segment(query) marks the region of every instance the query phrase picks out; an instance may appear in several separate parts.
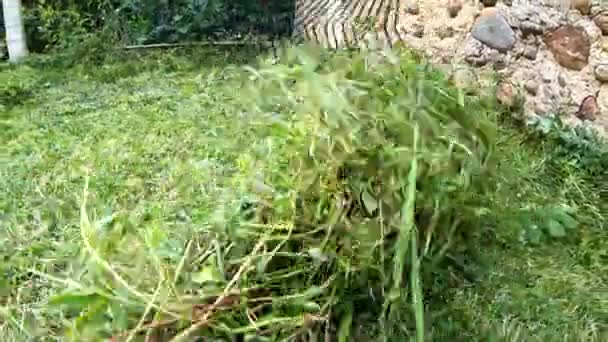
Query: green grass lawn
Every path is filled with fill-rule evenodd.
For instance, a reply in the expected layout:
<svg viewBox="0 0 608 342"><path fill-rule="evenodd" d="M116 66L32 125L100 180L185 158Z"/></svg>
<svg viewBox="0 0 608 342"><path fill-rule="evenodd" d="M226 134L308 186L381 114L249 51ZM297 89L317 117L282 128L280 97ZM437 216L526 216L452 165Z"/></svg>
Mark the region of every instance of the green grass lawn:
<svg viewBox="0 0 608 342"><path fill-rule="evenodd" d="M99 340L100 332L116 332L144 326L142 313L165 313L163 319L183 320L192 313L192 298L198 294L196 285L208 279L212 270L201 265L207 251L204 241L210 222L222 221L229 213L218 211L218 203L232 200L239 187L232 179L247 159L243 154L261 138L254 129L248 129L249 114L234 110L233 104L238 97L241 84L238 70L226 67L225 60L243 61L220 54L181 54L165 53L135 61L96 66L96 71L43 69L39 67L1 68L4 80L26 76L29 92L11 94L24 100L6 103L0 117L0 334L5 341L58 340L70 337L76 340ZM571 149L560 150L558 143L550 139L542 141L506 124L501 124L496 152L499 165L495 191L490 198L496 212L489 215L487 231L477 238L482 263L470 267L474 275L470 281L459 282L445 293L444 306L429 308L437 313L431 321L437 341L444 334L460 334L463 340L528 340L551 341L608 340L608 200L605 173L592 174L584 163L607 154L587 154ZM535 244L532 227L519 224L516 216L525 209L539 210L552 205L567 205L573 209L577 227L560 239L542 235ZM267 324L287 324L277 319Z"/></svg>
<svg viewBox="0 0 608 342"><path fill-rule="evenodd" d="M538 244L527 244L520 225L509 226L507 214L501 225L496 225L496 243L480 247L488 262L482 281L462 289L455 290L454 303L458 318L474 326L487 326L502 322L503 330L510 331L508 340L594 340L591 335L596 334L594 339L605 340L608 327L608 295L606 290L608 270L606 235L606 199L598 184L604 181L600 178L585 181L587 175L566 166L569 160L560 158L553 161L556 145L534 146L524 145L524 136L509 130L503 130L504 137L498 145L504 167L510 171L503 175L499 190L495 195L495 200L512 208L532 206L545 203L565 203L576 208L579 225L576 232L560 240L545 240ZM553 162L560 163L564 169L569 169L572 173L556 172ZM519 338L514 338L515 332L519 332Z"/></svg>

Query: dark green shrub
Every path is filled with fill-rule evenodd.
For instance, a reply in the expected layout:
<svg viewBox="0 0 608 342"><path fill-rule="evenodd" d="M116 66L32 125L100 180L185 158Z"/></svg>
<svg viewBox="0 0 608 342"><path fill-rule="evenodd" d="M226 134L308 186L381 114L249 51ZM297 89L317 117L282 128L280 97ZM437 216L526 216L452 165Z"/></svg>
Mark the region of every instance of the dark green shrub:
<svg viewBox="0 0 608 342"><path fill-rule="evenodd" d="M164 1L148 0L130 0L126 1L108 0L90 0L80 1L49 0L38 2L25 2L25 26L30 49L35 52L47 51L52 46L62 50L82 44L82 36L89 34L98 34L100 30L108 30L113 33L113 41L130 44L149 43L171 43L256 33L286 36L290 34L292 14L295 8L294 1L269 1L267 7L262 6L260 1L192 0Z"/></svg>

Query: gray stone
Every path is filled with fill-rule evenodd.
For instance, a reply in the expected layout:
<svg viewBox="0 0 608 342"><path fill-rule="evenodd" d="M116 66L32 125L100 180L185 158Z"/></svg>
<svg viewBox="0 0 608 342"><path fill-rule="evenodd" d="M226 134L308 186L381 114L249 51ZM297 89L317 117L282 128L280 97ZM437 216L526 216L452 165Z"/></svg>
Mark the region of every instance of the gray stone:
<svg viewBox="0 0 608 342"><path fill-rule="evenodd" d="M595 78L599 81L603 83L608 82L608 63L604 63L597 65L594 69Z"/></svg>
<svg viewBox="0 0 608 342"><path fill-rule="evenodd" d="M454 71L452 78L455 86L459 88L465 88L474 87L477 82L476 78L472 71L467 68L460 68Z"/></svg>
<svg viewBox="0 0 608 342"><path fill-rule="evenodd" d="M514 32L503 17L499 15L494 15L492 16L488 16L480 17L475 24L471 32L473 37L488 46L502 52L506 52L510 50L514 47L516 41Z"/></svg>
<svg viewBox="0 0 608 342"><path fill-rule="evenodd" d="M543 33L543 27L540 25L529 21L525 21L521 23L521 27L520 28L523 34L527 35L530 34L535 35L539 35Z"/></svg>
<svg viewBox="0 0 608 342"><path fill-rule="evenodd" d="M565 76L561 73L560 73L558 77L558 83L560 87L565 87L567 84Z"/></svg>
<svg viewBox="0 0 608 342"><path fill-rule="evenodd" d="M463 51L465 58L466 62L472 65L479 66L483 66L497 59L500 54L500 52L485 45L481 42L469 35L465 41Z"/></svg>
<svg viewBox="0 0 608 342"><path fill-rule="evenodd" d="M524 83L524 87L528 93L529 93L534 96L538 93L539 86L538 83L533 80L529 80Z"/></svg>
<svg viewBox="0 0 608 342"><path fill-rule="evenodd" d="M425 28L424 25L416 23L413 27L413 33L415 37L421 38L424 36L424 32Z"/></svg>
<svg viewBox="0 0 608 342"><path fill-rule="evenodd" d="M414 0L408 0L406 4L406 9L407 13L414 15L418 15L420 11L418 1Z"/></svg>
<svg viewBox="0 0 608 342"><path fill-rule="evenodd" d="M536 35L553 30L565 23L564 20L563 10L546 6L542 2L534 3L527 1L520 1L510 8L510 13L513 23L513 27L520 28L523 34L526 35L531 34Z"/></svg>
<svg viewBox="0 0 608 342"><path fill-rule="evenodd" d="M523 52L523 56L528 59L533 60L535 60L538 52L538 46L536 45L526 45Z"/></svg>
<svg viewBox="0 0 608 342"><path fill-rule="evenodd" d="M590 0L571 0L571 7L577 10L582 14L584 15L588 15L590 14L591 2Z"/></svg>
<svg viewBox="0 0 608 342"><path fill-rule="evenodd" d="M455 35L455 31L453 27L449 26L448 26L440 28L437 32L437 36L442 39L453 37Z"/></svg>
<svg viewBox="0 0 608 342"><path fill-rule="evenodd" d="M447 5L447 10L450 17L453 18L457 16L462 9L463 7L463 1L461 0L448 0Z"/></svg>
<svg viewBox="0 0 608 342"><path fill-rule="evenodd" d="M603 35L608 35L608 10L605 10L595 15L593 21L601 31Z"/></svg>
<svg viewBox="0 0 608 342"><path fill-rule="evenodd" d="M605 7L606 6L602 6L602 2L604 2L604 0L593 0L592 3L590 11L590 16L593 17L606 10Z"/></svg>

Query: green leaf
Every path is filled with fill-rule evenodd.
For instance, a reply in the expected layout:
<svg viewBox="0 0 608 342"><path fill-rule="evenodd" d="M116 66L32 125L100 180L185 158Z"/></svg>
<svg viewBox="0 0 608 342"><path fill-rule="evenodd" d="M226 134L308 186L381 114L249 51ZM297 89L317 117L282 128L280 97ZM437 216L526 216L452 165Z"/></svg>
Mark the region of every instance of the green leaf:
<svg viewBox="0 0 608 342"><path fill-rule="evenodd" d="M567 229L575 229L577 226L578 222L574 218L569 215L565 214L561 215L558 218L561 224Z"/></svg>
<svg viewBox="0 0 608 342"><path fill-rule="evenodd" d="M58 295L51 298L48 303L49 306L68 306L74 308L85 308L92 304L96 302L103 297L93 291L90 293L86 293L70 292Z"/></svg>
<svg viewBox="0 0 608 342"><path fill-rule="evenodd" d="M315 286L306 290L302 295L304 298L309 299L319 296L322 294L323 294L323 288L316 286Z"/></svg>
<svg viewBox="0 0 608 342"><path fill-rule="evenodd" d="M374 213L374 211L378 209L378 200L371 195L368 191L364 191L362 194L361 199L368 214L370 214Z"/></svg>
<svg viewBox="0 0 608 342"><path fill-rule="evenodd" d="M338 340L340 342L345 342L349 341L350 331L351 333L352 319L353 314L351 306L347 311L341 318L339 325Z"/></svg>
<svg viewBox="0 0 608 342"><path fill-rule="evenodd" d="M527 231L527 238L532 244L536 244L540 243L542 235L541 231L538 229L531 229Z"/></svg>
<svg viewBox="0 0 608 342"><path fill-rule="evenodd" d="M113 303L109 305L109 310L111 314L114 326L119 329L124 330L128 329L129 322L129 318L127 308L125 308L124 304L120 303Z"/></svg>
<svg viewBox="0 0 608 342"><path fill-rule="evenodd" d="M565 228L557 221L552 219L548 221L547 226L548 231L551 236L556 237L562 237L566 236Z"/></svg>
<svg viewBox="0 0 608 342"><path fill-rule="evenodd" d="M321 311L321 307L318 303L314 302L307 302L302 304L302 309L306 312L312 313L319 312Z"/></svg>
<svg viewBox="0 0 608 342"><path fill-rule="evenodd" d="M576 228L578 221L577 223L576 219L571 216L574 212L574 210L570 208L566 207L559 207L551 211L553 215L555 220L559 221L566 229L572 229Z"/></svg>
<svg viewBox="0 0 608 342"><path fill-rule="evenodd" d="M309 255L316 261L321 262L325 262L329 260L329 257L325 254L323 252L320 248L316 247L312 247L308 252Z"/></svg>
<svg viewBox="0 0 608 342"><path fill-rule="evenodd" d="M211 265L206 265L198 272L192 274L191 278L193 282L201 284L209 282L222 282L222 277L221 273L217 269L217 268Z"/></svg>

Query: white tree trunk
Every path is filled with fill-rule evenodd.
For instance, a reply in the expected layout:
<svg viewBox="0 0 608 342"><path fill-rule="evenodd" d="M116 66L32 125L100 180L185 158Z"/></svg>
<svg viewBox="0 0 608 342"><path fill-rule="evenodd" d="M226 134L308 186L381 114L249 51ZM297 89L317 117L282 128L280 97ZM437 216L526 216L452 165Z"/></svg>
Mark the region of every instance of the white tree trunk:
<svg viewBox="0 0 608 342"><path fill-rule="evenodd" d="M2 0L3 8L4 22L6 34L6 39L9 55L9 60L12 62L18 62L28 55L28 52L21 13L21 0Z"/></svg>

